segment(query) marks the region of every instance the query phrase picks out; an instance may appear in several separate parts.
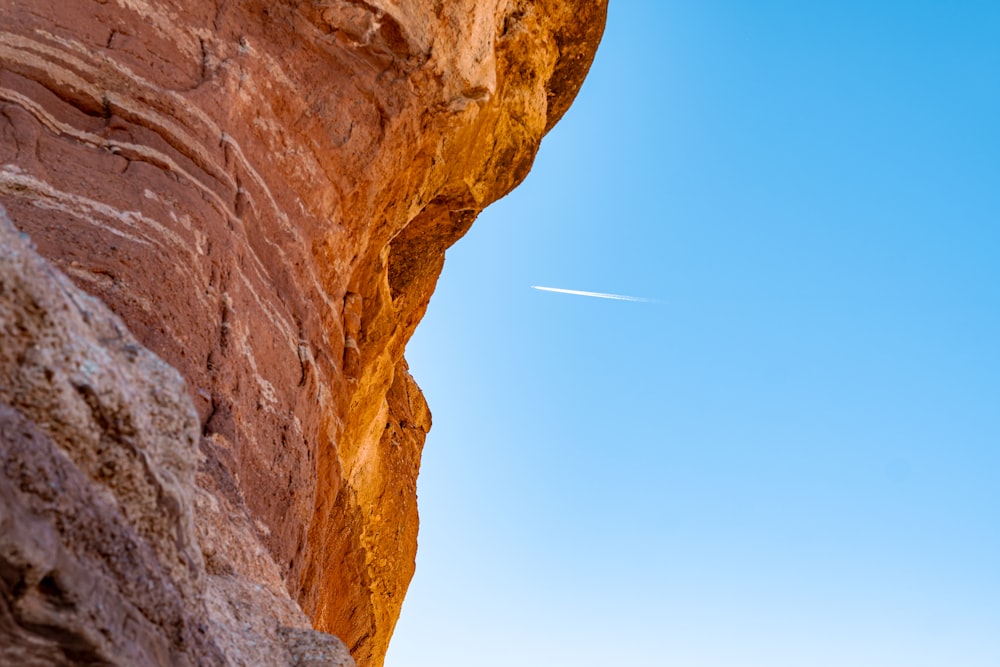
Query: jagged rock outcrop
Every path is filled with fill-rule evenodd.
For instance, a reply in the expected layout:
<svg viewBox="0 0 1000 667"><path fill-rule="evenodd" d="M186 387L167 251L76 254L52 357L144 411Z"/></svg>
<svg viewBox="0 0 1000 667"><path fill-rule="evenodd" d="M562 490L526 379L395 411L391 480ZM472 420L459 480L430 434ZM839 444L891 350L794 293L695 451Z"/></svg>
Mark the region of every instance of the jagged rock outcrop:
<svg viewBox="0 0 1000 667"><path fill-rule="evenodd" d="M60 655L129 664L313 664L337 659L336 645L308 625L342 637L360 666L380 665L412 572L417 530L415 482L430 413L403 360L403 350L430 298L447 248L468 229L480 210L524 179L542 137L568 108L588 68L603 29L606 0L213 0L0 0L0 200L45 262L18 237L4 231L0 358L0 430L3 446L2 508L0 640L9 634L42 657ZM32 265L35 279L19 278L18 261ZM54 480L67 491L55 498L43 489Z"/></svg>
<svg viewBox="0 0 1000 667"><path fill-rule="evenodd" d="M89 664L144 665L306 665L302 657L309 647L328 665L353 665L345 647L334 638L312 630L307 618L288 596L276 569L258 546L253 531L220 512L220 502L196 482L201 427L181 375L138 343L120 320L98 300L86 294L35 252L26 235L16 230L0 208L0 461L0 665ZM262 566L255 581L206 568L205 555L212 556L211 539L226 538L229 549L244 548Z"/></svg>

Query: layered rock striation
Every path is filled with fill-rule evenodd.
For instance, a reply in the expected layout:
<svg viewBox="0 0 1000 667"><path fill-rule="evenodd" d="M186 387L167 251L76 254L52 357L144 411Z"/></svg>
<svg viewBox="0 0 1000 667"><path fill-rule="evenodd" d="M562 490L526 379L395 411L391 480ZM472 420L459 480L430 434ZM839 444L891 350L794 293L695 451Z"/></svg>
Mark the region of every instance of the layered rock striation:
<svg viewBox="0 0 1000 667"><path fill-rule="evenodd" d="M0 665L354 665L345 647L332 636L313 631L308 619L289 597L279 573L243 517L228 514L225 502L197 483L198 445L202 431L182 376L139 343L103 303L79 289L34 250L26 235L16 230L0 208L0 464ZM243 574L210 567L218 543L230 554L244 553ZM311 664L301 656L312 655L320 660Z"/></svg>
<svg viewBox="0 0 1000 667"><path fill-rule="evenodd" d="M413 569L417 524L415 483L430 413L403 360L404 347L427 306L448 247L470 227L478 212L525 178L541 139L569 106L590 64L603 28L605 0L282 0L0 0L0 199L18 230L2 222L0 237L0 642L43 665L61 660L119 664L337 664L347 659L337 642L310 627L342 637L360 666L380 665Z"/></svg>

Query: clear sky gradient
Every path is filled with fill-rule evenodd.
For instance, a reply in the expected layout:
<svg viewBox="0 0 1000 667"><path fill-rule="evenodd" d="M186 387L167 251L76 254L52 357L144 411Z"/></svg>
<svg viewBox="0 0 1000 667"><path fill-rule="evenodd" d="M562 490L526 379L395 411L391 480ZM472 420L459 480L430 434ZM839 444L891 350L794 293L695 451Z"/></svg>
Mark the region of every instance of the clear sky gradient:
<svg viewBox="0 0 1000 667"><path fill-rule="evenodd" d="M418 487L422 521L417 569L387 660L388 667L660 667L1000 667L1000 2L612 0L607 31L589 78L574 106L544 142L533 172L518 190L486 211L449 254L438 289L406 355L435 415ZM532 285L645 297L656 302L628 302L530 289Z"/></svg>

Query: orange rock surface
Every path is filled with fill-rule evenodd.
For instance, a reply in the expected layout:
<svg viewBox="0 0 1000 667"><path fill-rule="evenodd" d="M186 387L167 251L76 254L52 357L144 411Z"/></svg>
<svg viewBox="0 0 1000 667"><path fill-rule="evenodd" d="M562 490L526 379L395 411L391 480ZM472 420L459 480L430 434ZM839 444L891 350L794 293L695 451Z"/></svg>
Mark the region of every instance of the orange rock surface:
<svg viewBox="0 0 1000 667"><path fill-rule="evenodd" d="M179 372L187 398L173 419L193 407L197 452L191 454L192 483L175 491L183 510L150 528L147 514L129 509L135 496L112 493L125 525L136 529L166 581L183 582L178 605L202 605L213 629L200 649L226 660L238 649L239 602L265 591L245 616L260 619L273 604L277 626L260 630L290 655L310 641L300 608L317 629L341 636L360 666L380 666L413 570L417 527L415 483L430 413L403 360L404 347L426 308L449 246L465 233L480 211L525 178L543 136L567 109L586 74L603 30L606 0L232 0L0 0L0 202L52 269L111 308L136 341ZM0 390L10 423L57 448L65 447L21 389L11 357ZM81 496L107 488L117 472L87 467L71 456L81 470ZM16 329L12 307L1 311L7 348ZM162 536L181 530L191 543L181 553Z"/></svg>

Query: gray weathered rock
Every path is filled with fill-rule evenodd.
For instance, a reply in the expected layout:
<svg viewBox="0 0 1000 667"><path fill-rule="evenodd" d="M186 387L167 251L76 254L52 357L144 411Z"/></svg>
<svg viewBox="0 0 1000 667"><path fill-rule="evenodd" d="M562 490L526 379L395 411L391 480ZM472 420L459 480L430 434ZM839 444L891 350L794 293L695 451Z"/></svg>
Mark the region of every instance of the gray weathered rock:
<svg viewBox="0 0 1000 667"><path fill-rule="evenodd" d="M311 629L308 620L280 585L270 588L235 574L213 574L206 570L196 524L196 508L200 508L202 525L211 525L213 512L197 483L199 422L181 376L134 339L124 324L98 300L86 294L35 252L26 235L17 231L0 208L0 588L0 664L8 665L354 665L339 639ZM230 520L229 536L266 554L251 531Z"/></svg>

